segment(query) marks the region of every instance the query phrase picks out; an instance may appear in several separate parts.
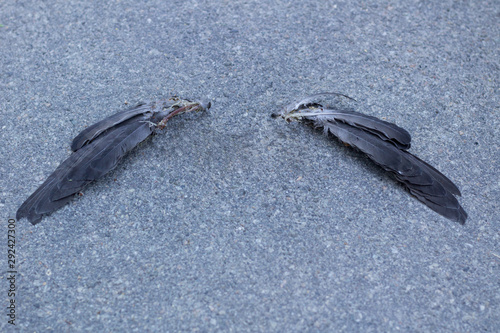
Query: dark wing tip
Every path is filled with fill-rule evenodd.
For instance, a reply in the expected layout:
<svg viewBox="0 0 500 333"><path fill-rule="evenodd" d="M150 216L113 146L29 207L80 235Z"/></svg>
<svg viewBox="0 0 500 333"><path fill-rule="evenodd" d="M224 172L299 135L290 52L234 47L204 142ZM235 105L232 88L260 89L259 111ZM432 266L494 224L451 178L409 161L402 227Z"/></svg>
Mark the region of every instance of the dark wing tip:
<svg viewBox="0 0 500 333"><path fill-rule="evenodd" d="M458 217L456 221L462 225L464 225L468 217L468 215L464 209L460 206L459 208Z"/></svg>
<svg viewBox="0 0 500 333"><path fill-rule="evenodd" d="M81 139L81 135L77 135L73 140L71 144L71 150L74 152L79 149L83 146L85 145L86 141L82 141Z"/></svg>
<svg viewBox="0 0 500 333"><path fill-rule="evenodd" d="M34 216L28 219L29 222L33 225L35 225L42 221L42 215L37 215L35 216Z"/></svg>
<svg viewBox="0 0 500 333"><path fill-rule="evenodd" d="M21 208L23 207L21 207L17 210L16 215L16 220L20 220L25 217L25 215Z"/></svg>
<svg viewBox="0 0 500 333"><path fill-rule="evenodd" d="M25 209L24 204L18 209L18 210L16 214L16 218L19 222L22 218L27 218L29 222L33 225L35 225L39 223L42 219L43 215L41 214L37 214L33 211L30 212Z"/></svg>

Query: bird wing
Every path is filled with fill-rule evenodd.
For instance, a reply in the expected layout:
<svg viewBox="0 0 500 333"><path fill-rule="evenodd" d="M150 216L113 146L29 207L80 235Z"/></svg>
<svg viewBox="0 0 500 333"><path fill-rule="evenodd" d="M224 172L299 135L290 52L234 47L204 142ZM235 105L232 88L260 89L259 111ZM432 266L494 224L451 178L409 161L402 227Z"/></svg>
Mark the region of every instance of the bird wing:
<svg viewBox="0 0 500 333"><path fill-rule="evenodd" d="M44 214L50 213L65 205L78 192L89 183L101 177L113 169L128 152L156 131L156 128L163 129L167 121L176 115L191 111L208 109L211 105L209 101L203 102L193 102L173 96L169 98L157 100L146 104L140 104L130 109L119 112L83 130L73 141L71 147L74 151L20 207L16 213L17 220L26 217L33 224L40 222Z"/></svg>
<svg viewBox="0 0 500 333"><path fill-rule="evenodd" d="M151 104L141 103L134 107L117 113L110 116L88 127L78 134L73 140L71 146L71 151L76 151L92 141L102 133L108 129L121 123L135 116L146 113L151 111Z"/></svg>
<svg viewBox="0 0 500 333"><path fill-rule="evenodd" d="M154 131L146 121L148 116L140 114L105 131L95 139L70 155L26 201L19 208L16 215L17 220L26 217L33 224L40 222L43 215L53 212L63 206L87 184L101 177L114 168L124 155L149 136Z"/></svg>
<svg viewBox="0 0 500 333"><path fill-rule="evenodd" d="M365 131L365 126L357 127L341 122L310 118L316 127L323 127L327 133L331 133L343 142L355 147L364 153L377 164L394 174L397 180L404 184L415 197L436 212L451 220L464 224L467 217L466 213L453 194L460 195L458 188L445 176L433 167L406 151L400 149L390 142L381 139L379 135L374 134L370 131Z"/></svg>

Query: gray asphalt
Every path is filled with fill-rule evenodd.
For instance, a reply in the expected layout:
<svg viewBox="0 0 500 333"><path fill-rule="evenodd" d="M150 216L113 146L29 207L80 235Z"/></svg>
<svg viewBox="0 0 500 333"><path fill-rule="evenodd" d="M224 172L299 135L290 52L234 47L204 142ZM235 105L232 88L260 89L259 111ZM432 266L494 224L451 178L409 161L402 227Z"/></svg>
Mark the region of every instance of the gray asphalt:
<svg viewBox="0 0 500 333"><path fill-rule="evenodd" d="M104 3L81 1L6 1L0 2L0 201L3 239L0 331L13 330L7 318L7 223L20 205L70 153L69 143L84 127L137 102L175 94L189 99L210 98L214 104L209 112L183 115L170 121L164 133L144 142L107 176L85 189L83 195L34 226L25 220L16 221L16 329L23 331L110 331L355 332L389 331L500 332L499 118L499 7L497 1L352 2L322 1L150 1L146 3L126 0ZM295 99L322 91L338 91L358 100L358 111L386 119L407 129L413 136L412 152L446 174L463 191L460 201L470 216L464 227L445 219L410 196L403 188L361 154L300 123L289 123L269 117Z"/></svg>

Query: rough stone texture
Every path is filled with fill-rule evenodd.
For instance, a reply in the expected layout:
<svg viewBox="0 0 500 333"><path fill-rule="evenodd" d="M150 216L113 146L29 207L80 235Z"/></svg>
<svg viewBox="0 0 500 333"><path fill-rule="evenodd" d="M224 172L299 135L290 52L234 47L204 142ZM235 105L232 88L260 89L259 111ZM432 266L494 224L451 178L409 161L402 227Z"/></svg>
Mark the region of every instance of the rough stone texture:
<svg viewBox="0 0 500 333"><path fill-rule="evenodd" d="M176 94L186 98L212 98L214 107L207 113L184 115L171 121L164 134L145 142L107 176L87 188L81 196L34 227L25 220L17 221L16 248L18 269L17 328L26 331L192 331L196 332L413 331L487 332L500 331L499 136L499 9L497 1L352 2L348 1L147 1L1 1L0 5L0 201L4 250L0 260L6 272L7 219L13 218L18 207L69 154L70 141L83 128L137 101ZM464 196L460 200L470 217L464 227L446 220L417 201L365 157L303 125L271 119L269 115L299 97L322 91L339 91L358 99L359 111L381 117L406 128L413 136L412 152L441 170L460 187ZM3 276L0 292L6 307L7 280ZM4 314L0 321L0 332L11 328Z"/></svg>

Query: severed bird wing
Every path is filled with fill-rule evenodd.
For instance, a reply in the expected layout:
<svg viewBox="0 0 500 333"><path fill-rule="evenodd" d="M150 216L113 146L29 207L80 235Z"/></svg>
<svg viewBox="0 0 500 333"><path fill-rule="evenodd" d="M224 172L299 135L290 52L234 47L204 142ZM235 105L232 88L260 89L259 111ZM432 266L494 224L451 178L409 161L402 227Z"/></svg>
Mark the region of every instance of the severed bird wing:
<svg viewBox="0 0 500 333"><path fill-rule="evenodd" d="M137 117L144 118L142 114L108 130L95 140L75 152L56 169L49 177L20 207L17 212L17 219L27 217L34 225L42 219L43 214L47 214L61 207L89 183L103 176L115 167L125 154L149 136L153 130L148 123L138 121Z"/></svg>
<svg viewBox="0 0 500 333"><path fill-rule="evenodd" d="M357 148L368 156L372 160L386 170L392 172L398 180L406 186L410 192L419 200L438 213L449 219L464 224L467 217L467 214L460 205L454 195L460 195L458 188L444 175L428 164L406 151L398 149L395 145L391 144L368 132L341 122L320 121L316 121L314 126L323 127L327 131L346 143Z"/></svg>
<svg viewBox="0 0 500 333"><path fill-rule="evenodd" d="M40 222L44 214L48 214L62 207L89 183L101 177L113 169L126 154L141 142L155 132L156 124L169 119L176 114L202 108L199 103L192 103L188 101L177 100L176 106L181 105L185 107L171 108L167 106L173 106L170 99L158 101L148 104L142 104L133 109L120 112L105 119L83 131L76 139L81 138L79 148L54 171L48 178L19 208L16 215L17 220L26 217L33 224Z"/></svg>
<svg viewBox="0 0 500 333"><path fill-rule="evenodd" d="M299 109L292 110L288 109L283 113L278 115L288 120L293 119L303 119L311 123L316 127L324 128L325 133L334 135L343 142L356 148L364 153L377 164L394 175L396 179L400 182L420 201L436 212L451 220L464 224L467 218L466 212L460 205L454 195L460 195L460 191L454 183L432 166L406 151L410 145L411 137L407 131L391 123L350 110L344 110L339 107L333 108L325 107L317 103L306 105L302 103Z"/></svg>

